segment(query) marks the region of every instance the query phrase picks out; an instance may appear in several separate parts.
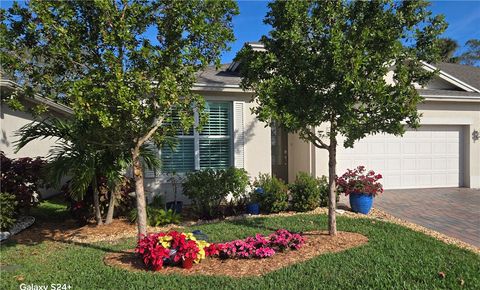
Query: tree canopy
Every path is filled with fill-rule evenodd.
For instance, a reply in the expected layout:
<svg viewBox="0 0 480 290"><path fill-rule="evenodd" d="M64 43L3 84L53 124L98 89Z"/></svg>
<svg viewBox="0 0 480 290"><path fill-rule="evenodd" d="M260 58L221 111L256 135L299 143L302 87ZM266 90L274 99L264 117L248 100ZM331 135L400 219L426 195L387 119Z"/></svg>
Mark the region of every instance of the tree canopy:
<svg viewBox="0 0 480 290"><path fill-rule="evenodd" d="M1 12L0 43L0 60L7 77L19 84L24 94L30 96L37 93L68 105L74 110L75 118L85 124L87 130L105 130L96 142L104 146L118 146L130 148L133 162L139 213L139 234L146 234L146 221L142 213L145 207L142 168L139 156L141 145L150 140L160 146L176 133L177 127L190 127L194 124L193 111L195 106L202 113L203 99L191 92L196 72L211 64L219 65L219 55L234 38L232 28L232 17L238 12L234 1L198 0L183 1L155 0L61 1L44 1L32 0L25 6L15 4L7 11ZM173 123L172 110L180 122Z"/></svg>
<svg viewBox="0 0 480 290"><path fill-rule="evenodd" d="M465 48L463 53L462 53L457 57L456 58L460 63L468 65L476 66L480 66L480 39L469 39L465 44Z"/></svg>
<svg viewBox="0 0 480 290"><path fill-rule="evenodd" d="M424 84L435 74L422 69L422 62L435 62L439 60L440 47L437 39L446 27L443 16L432 16L426 1L274 1L268 4L269 10L263 22L273 27L268 36L260 38L266 51L255 51L248 46L239 54L243 88L253 90L258 104L254 111L260 120L270 123L275 120L292 132L298 132L303 139L329 151L330 199L330 234L336 233L334 218L335 192L336 137L340 134L346 137L344 146L353 146L354 142L368 135L382 132L399 135L405 132L405 124L411 127L418 127L420 116L416 109L418 103L422 100L414 86L415 83Z"/></svg>

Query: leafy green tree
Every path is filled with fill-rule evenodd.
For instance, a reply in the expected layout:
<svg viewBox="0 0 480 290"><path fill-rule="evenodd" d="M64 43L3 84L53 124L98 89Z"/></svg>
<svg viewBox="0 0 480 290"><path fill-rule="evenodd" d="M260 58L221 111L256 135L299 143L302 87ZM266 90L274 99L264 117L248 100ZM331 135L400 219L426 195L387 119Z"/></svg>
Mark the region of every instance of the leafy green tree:
<svg viewBox="0 0 480 290"><path fill-rule="evenodd" d="M402 136L405 130L404 121L407 126L415 128L419 126L419 114L416 106L422 99L414 87L414 83L425 84L434 74L422 69L422 61L433 62L439 60L439 49L436 39L446 26L442 16L432 16L425 1L339 1L276 1L269 3L269 10L264 22L272 27L268 36L263 36L261 40L265 47L265 51L255 51L247 46L238 56L243 63L241 70L243 88L253 90L259 106L253 110L259 119L268 123L279 122L289 131L298 132L301 138L329 152L329 231L331 235L336 235L335 202L335 190L337 137L341 134L346 137L344 146L352 147L354 142L368 135L383 132ZM388 81L387 76L391 70L392 81Z"/></svg>
<svg viewBox="0 0 480 290"><path fill-rule="evenodd" d="M453 56L459 47L458 42L450 38L441 38L439 39L438 40L438 44L440 48L440 60L446 62L458 62L457 58Z"/></svg>
<svg viewBox="0 0 480 290"><path fill-rule="evenodd" d="M99 126L109 132L95 142L105 146L118 145L129 148L133 164L138 214L138 236L146 234L146 219L142 164L139 151L148 140L160 146L176 133L176 126L161 126L166 123L172 124L172 109L179 120L179 126L187 128L194 125L193 111L195 106L202 113L203 100L191 91L197 72L212 63L219 65L219 55L234 38L232 28L232 18L237 12L237 5L234 1L198 0L181 1L161 0L49 1L31 0L25 8L16 4L6 12L0 13L2 22L0 29L0 60L8 77L20 84L25 94L31 96L35 93L65 103L74 109L75 118L86 124L86 131Z"/></svg>
<svg viewBox="0 0 480 290"><path fill-rule="evenodd" d="M468 65L476 66L480 66L480 39L469 39L465 44L465 52L461 54L457 57L460 63Z"/></svg>

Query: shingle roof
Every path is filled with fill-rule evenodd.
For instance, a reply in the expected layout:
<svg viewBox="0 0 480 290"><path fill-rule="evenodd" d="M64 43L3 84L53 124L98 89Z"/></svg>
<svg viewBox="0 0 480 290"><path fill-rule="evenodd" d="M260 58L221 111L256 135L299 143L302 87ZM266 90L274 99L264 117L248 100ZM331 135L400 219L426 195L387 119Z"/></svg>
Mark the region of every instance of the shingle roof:
<svg viewBox="0 0 480 290"><path fill-rule="evenodd" d="M449 90L445 90L425 89L417 89L420 95L425 96L442 96L463 97L480 97L480 93L474 92L461 91Z"/></svg>
<svg viewBox="0 0 480 290"><path fill-rule="evenodd" d="M480 67L476 67L472 66L458 64L441 62L434 65L434 66L448 74L473 87L480 90Z"/></svg>
<svg viewBox="0 0 480 290"><path fill-rule="evenodd" d="M240 76L238 72L234 72L227 70L230 65L229 63L226 64L222 64L218 70L214 66L210 66L205 69L197 74L197 83L207 84L214 85L239 85L241 81Z"/></svg>

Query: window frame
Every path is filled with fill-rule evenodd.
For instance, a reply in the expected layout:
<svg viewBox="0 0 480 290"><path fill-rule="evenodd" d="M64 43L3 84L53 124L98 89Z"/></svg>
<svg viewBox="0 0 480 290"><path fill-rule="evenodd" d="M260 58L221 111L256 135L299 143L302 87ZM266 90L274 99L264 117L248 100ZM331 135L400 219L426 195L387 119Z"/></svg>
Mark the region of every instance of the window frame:
<svg viewBox="0 0 480 290"><path fill-rule="evenodd" d="M193 171L179 172L175 173L183 177L186 173L201 170L200 161L200 140L208 140L217 139L228 140L229 148L229 158L227 167L233 166L234 162L234 122L233 101L221 100L206 100L205 103L223 103L228 105L228 135L201 135L197 128L199 124L199 116L198 111L196 107L194 109L194 122L193 135L176 135L175 138L182 139L194 139L194 152L193 156L194 160L194 167ZM159 170L155 170L155 177L166 177L173 172L167 171L163 171L161 167ZM161 160L162 156L162 151L160 147L159 152L159 156Z"/></svg>

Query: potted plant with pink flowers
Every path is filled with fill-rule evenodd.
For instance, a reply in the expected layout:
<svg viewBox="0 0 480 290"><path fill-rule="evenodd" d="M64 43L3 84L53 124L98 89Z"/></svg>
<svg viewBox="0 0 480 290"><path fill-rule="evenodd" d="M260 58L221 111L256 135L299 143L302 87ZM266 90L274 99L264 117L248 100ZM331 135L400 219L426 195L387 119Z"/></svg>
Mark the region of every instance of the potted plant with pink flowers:
<svg viewBox="0 0 480 290"><path fill-rule="evenodd" d="M336 178L337 186L339 192L343 193L347 196L349 196L350 205L353 211L358 213L367 214L369 213L372 206L374 197L378 194L383 193L383 187L379 180L383 178L381 174L377 174L372 170L368 170L363 166L359 166L353 170L349 169L341 176Z"/></svg>

